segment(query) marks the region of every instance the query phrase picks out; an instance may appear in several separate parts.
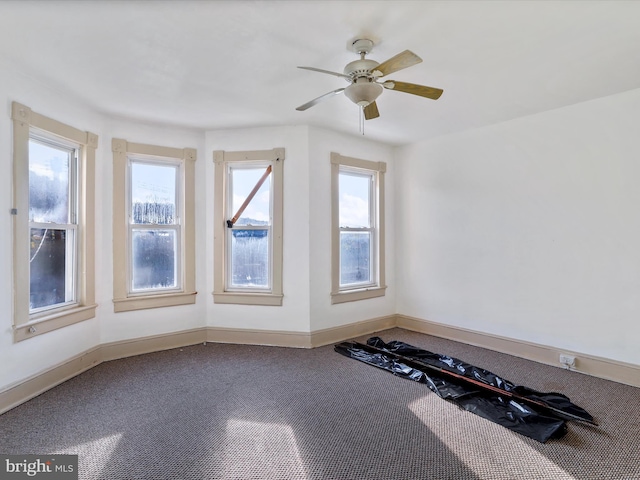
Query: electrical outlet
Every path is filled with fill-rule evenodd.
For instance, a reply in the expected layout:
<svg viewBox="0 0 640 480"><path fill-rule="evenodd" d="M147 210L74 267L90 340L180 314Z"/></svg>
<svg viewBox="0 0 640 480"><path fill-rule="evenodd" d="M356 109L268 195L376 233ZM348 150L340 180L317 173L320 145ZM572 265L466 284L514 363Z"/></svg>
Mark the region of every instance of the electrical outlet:
<svg viewBox="0 0 640 480"><path fill-rule="evenodd" d="M576 359L575 356L573 356L565 354L560 354L559 358L560 364L566 367L566 368L570 368L575 367L575 363Z"/></svg>

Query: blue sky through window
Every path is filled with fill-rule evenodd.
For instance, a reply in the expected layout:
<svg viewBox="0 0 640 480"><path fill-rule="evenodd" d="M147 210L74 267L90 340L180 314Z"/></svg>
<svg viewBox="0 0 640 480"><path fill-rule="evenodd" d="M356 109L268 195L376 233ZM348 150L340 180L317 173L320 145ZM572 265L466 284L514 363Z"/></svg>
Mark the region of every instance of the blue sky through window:
<svg viewBox="0 0 640 480"><path fill-rule="evenodd" d="M339 179L339 222L341 227L370 227L370 196L371 176L367 174L360 174L348 172L340 172Z"/></svg>

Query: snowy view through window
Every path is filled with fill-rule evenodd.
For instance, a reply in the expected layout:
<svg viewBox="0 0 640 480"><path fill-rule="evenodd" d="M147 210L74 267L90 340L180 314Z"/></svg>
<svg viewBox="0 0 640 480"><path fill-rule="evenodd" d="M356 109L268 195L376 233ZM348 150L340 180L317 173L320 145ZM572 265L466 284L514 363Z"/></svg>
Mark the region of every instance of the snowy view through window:
<svg viewBox="0 0 640 480"><path fill-rule="evenodd" d="M229 232L230 238L230 275L228 286L232 288L266 289L270 288L270 244L271 210L271 175L264 182L235 224ZM228 218L232 218L236 213L265 172L267 166L254 168L230 168L230 181L232 196L230 204L231 210L228 214Z"/></svg>
<svg viewBox="0 0 640 480"><path fill-rule="evenodd" d="M339 177L339 215L340 237L340 286L356 286L360 284L369 284L373 282L371 267L372 246L371 201L372 176L368 174L363 174L341 171Z"/></svg>
<svg viewBox="0 0 640 480"><path fill-rule="evenodd" d="M176 182L178 173L178 166L132 161L131 166L131 225L132 290L139 290L176 288L178 284L177 265L179 234L177 220Z"/></svg>
<svg viewBox="0 0 640 480"><path fill-rule="evenodd" d="M36 141L29 140L29 210L30 232L30 310L49 307L73 301L75 296L73 291L75 254L74 249L75 227L72 223L71 215L74 208L70 194L72 163L74 156L73 150L56 147Z"/></svg>

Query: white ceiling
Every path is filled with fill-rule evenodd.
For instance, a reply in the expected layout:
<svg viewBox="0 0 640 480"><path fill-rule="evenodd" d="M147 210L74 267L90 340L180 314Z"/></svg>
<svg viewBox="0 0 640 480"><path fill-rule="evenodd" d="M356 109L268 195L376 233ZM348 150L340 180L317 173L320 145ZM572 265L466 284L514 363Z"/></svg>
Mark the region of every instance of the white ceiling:
<svg viewBox="0 0 640 480"><path fill-rule="evenodd" d="M406 49L416 52L424 62L388 76L396 80L443 88L445 93L436 101L386 89L377 102L382 117L366 122L365 137L397 145L504 121L640 87L640 1L514 1L170 1L0 1L0 60L62 93L72 95L101 113L138 120L207 130L253 126L310 124L359 135L358 108L341 94L300 113L294 108L327 92L348 85L341 78L295 68L306 65L340 73L347 63L359 57L347 48L355 38L370 38L377 44L368 57L381 62Z"/></svg>

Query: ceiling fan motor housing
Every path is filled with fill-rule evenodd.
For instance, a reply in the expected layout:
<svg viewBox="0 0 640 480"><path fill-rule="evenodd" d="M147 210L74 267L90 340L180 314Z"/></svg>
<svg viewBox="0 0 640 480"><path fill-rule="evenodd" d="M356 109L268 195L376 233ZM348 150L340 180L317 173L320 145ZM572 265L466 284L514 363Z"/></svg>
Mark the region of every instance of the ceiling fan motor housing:
<svg viewBox="0 0 640 480"><path fill-rule="evenodd" d="M383 90L382 86L375 82L375 77L372 72L378 66L378 62L362 58L362 59L351 62L344 68L344 74L351 77L351 83L344 91L345 95L354 103L364 108L375 101L377 97L381 94Z"/></svg>
<svg viewBox="0 0 640 480"><path fill-rule="evenodd" d="M350 76L354 80L360 77L365 77L371 80L375 78L372 72L379 64L379 63L373 60L365 59L361 59L353 61L346 65L344 69L344 74Z"/></svg>

